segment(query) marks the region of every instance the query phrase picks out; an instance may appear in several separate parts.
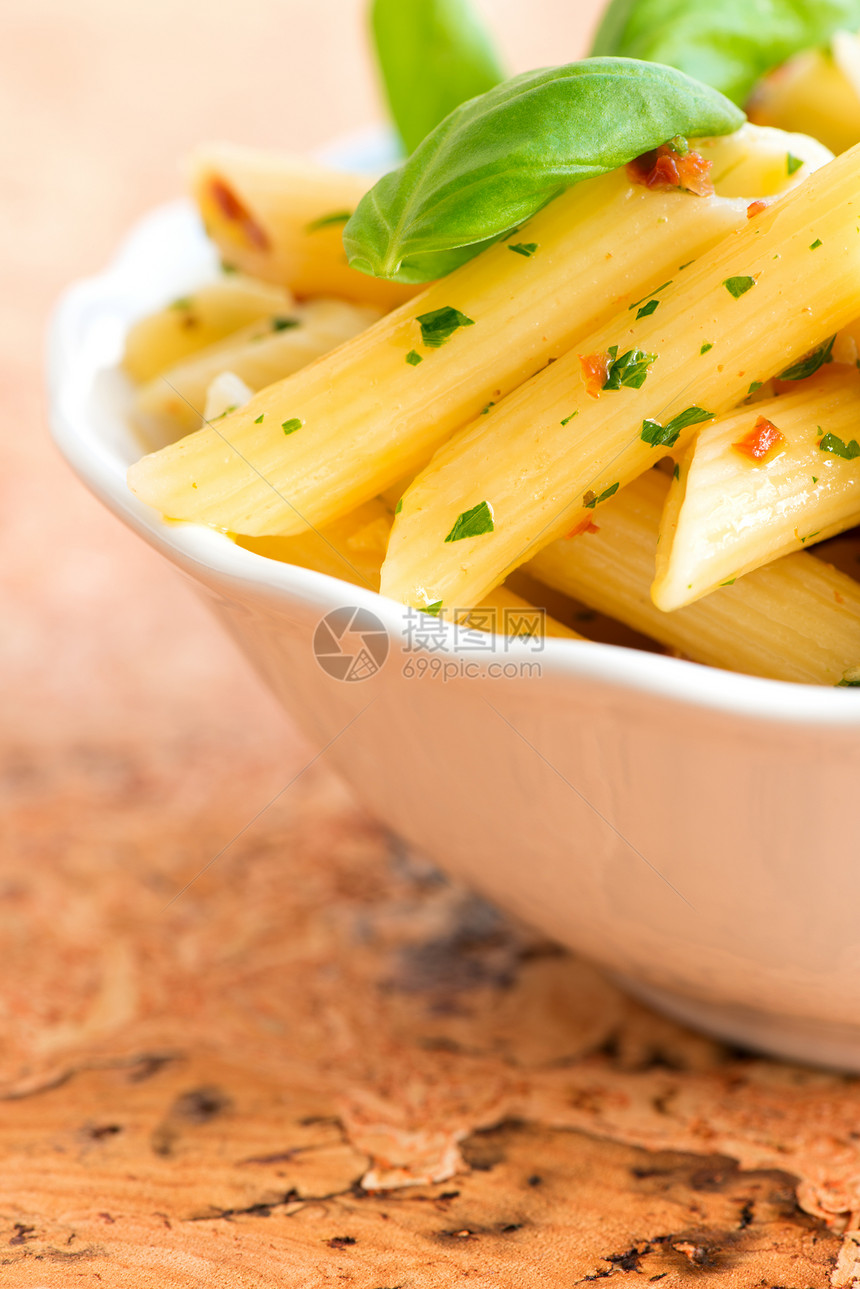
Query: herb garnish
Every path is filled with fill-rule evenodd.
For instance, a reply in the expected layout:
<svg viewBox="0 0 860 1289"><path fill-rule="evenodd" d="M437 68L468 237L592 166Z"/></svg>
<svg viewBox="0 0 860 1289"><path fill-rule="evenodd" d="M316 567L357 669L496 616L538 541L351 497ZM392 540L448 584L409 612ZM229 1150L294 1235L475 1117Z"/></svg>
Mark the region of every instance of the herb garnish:
<svg viewBox="0 0 860 1289"><path fill-rule="evenodd" d="M285 435L289 435L296 432L303 427L304 423L300 418L292 418L282 423L282 428Z"/></svg>
<svg viewBox="0 0 860 1289"><path fill-rule="evenodd" d="M596 505L605 501L612 497L617 491L620 485L620 482L616 482L598 495L590 490L585 493L583 497L583 504L585 508L595 509Z"/></svg>
<svg viewBox="0 0 860 1289"><path fill-rule="evenodd" d="M491 400L481 411L480 415L486 415L490 412L491 408L496 405L495 400Z"/></svg>
<svg viewBox="0 0 860 1289"><path fill-rule="evenodd" d="M460 328L474 325L474 320L451 306L446 306L417 317L421 332L423 343L430 348L439 348Z"/></svg>
<svg viewBox="0 0 860 1289"><path fill-rule="evenodd" d="M609 347L607 352L611 360L606 379L602 387L603 390L619 390L623 386L637 389L641 388L647 377L650 367L656 360L657 354L650 354L638 349L632 349L618 357L618 345Z"/></svg>
<svg viewBox="0 0 860 1289"><path fill-rule="evenodd" d="M417 351L413 349L406 356L406 361L409 365L416 366L422 362L423 362L423 358Z"/></svg>
<svg viewBox="0 0 860 1289"><path fill-rule="evenodd" d="M508 244L508 249L527 258L533 256L538 248L538 243L518 243L516 244Z"/></svg>
<svg viewBox="0 0 860 1289"><path fill-rule="evenodd" d="M832 433L827 433L818 444L820 450L840 457L846 460L852 460L860 456L860 443L853 439L846 443Z"/></svg>
<svg viewBox="0 0 860 1289"><path fill-rule="evenodd" d="M636 316L636 320L649 316L655 312L661 301L653 299L638 309Z"/></svg>
<svg viewBox="0 0 860 1289"><path fill-rule="evenodd" d="M793 175L804 163L802 159L798 158L791 153L787 153L786 158L786 169L789 176Z"/></svg>
<svg viewBox="0 0 860 1289"><path fill-rule="evenodd" d="M397 502L394 510L394 514L397 515L401 512L403 505L403 498L401 497Z"/></svg>
<svg viewBox="0 0 860 1289"><path fill-rule="evenodd" d="M778 379L789 381L796 381L805 379L817 372L822 366L833 362L832 351L836 337L834 334L820 346L779 374Z"/></svg>
<svg viewBox="0 0 860 1289"><path fill-rule="evenodd" d="M762 387L762 382L755 380L750 383L748 390L747 398Z"/></svg>
<svg viewBox="0 0 860 1289"><path fill-rule="evenodd" d="M755 284L755 278L751 276L736 276L726 279L722 283L734 298L738 299L752 288Z"/></svg>
<svg viewBox="0 0 860 1289"><path fill-rule="evenodd" d="M575 411L562 420L561 419L560 425L563 427L567 425L574 417L578 415L578 410Z"/></svg>
<svg viewBox="0 0 860 1289"><path fill-rule="evenodd" d="M493 532L495 527L492 508L488 502L482 501L475 506L459 515L449 533L444 539L446 543L486 534Z"/></svg>
<svg viewBox="0 0 860 1289"><path fill-rule="evenodd" d="M438 616L444 602L440 599L425 606L421 611L422 612L429 615Z"/></svg>
<svg viewBox="0 0 860 1289"><path fill-rule="evenodd" d="M264 413L262 413L255 419L254 424L261 424L264 418Z"/></svg>
<svg viewBox="0 0 860 1289"><path fill-rule="evenodd" d="M673 480L680 481L680 465L676 462L674 466L673 473Z"/></svg>
<svg viewBox="0 0 860 1289"><path fill-rule="evenodd" d="M683 429L713 419L714 414L697 406L691 406L663 425L652 419L643 420L640 438L652 446L672 447L677 441Z"/></svg>
<svg viewBox="0 0 860 1289"><path fill-rule="evenodd" d="M278 316L271 319L271 326L273 331L278 332L300 326L300 321L294 318Z"/></svg>
<svg viewBox="0 0 860 1289"><path fill-rule="evenodd" d="M672 284L672 280L668 280L659 286L628 306L628 310L632 310L643 304L651 299L651 297L656 296Z"/></svg>
<svg viewBox="0 0 860 1289"><path fill-rule="evenodd" d="M345 225L352 216L353 212L348 210L343 210L330 213L322 216L312 221L306 225L305 232L312 233L328 227L340 225Z"/></svg>
<svg viewBox="0 0 860 1289"><path fill-rule="evenodd" d="M700 355L703 355L709 351L714 347L712 342L704 342L700 349Z"/></svg>
<svg viewBox="0 0 860 1289"><path fill-rule="evenodd" d="M809 249L812 250L817 249L822 246L822 242L820 238L818 238L810 244Z"/></svg>
<svg viewBox="0 0 860 1289"><path fill-rule="evenodd" d="M173 310L183 311L192 307L192 301L190 297L181 297L172 301L169 307Z"/></svg>

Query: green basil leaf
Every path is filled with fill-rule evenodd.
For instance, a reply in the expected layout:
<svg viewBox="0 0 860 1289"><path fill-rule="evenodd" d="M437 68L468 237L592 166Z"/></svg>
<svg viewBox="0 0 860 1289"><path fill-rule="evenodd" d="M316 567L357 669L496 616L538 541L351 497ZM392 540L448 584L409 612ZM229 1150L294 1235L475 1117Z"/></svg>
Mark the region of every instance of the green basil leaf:
<svg viewBox="0 0 860 1289"><path fill-rule="evenodd" d="M758 78L797 52L826 43L838 28L856 30L860 23L860 0L722 0L708 5L699 0L612 0L600 25L592 49L593 56L620 55L670 65L720 90L735 102L744 104Z"/></svg>
<svg viewBox="0 0 860 1289"><path fill-rule="evenodd" d="M675 136L710 136L731 133L743 123L743 114L719 93L669 68L626 59L590 59L521 75L460 106L435 128L402 166L381 179L362 200L344 231L344 243L351 267L381 277L416 283L441 277L520 224L568 187L614 169Z"/></svg>
<svg viewBox="0 0 860 1289"><path fill-rule="evenodd" d="M423 138L458 105L496 86L505 77L487 33L469 0L372 0L371 23L374 45L390 110L406 151L411 153Z"/></svg>
<svg viewBox="0 0 860 1289"><path fill-rule="evenodd" d="M820 440L819 447L821 451L828 452L847 460L852 460L860 456L860 444L854 439L846 443L833 433L828 433Z"/></svg>
<svg viewBox="0 0 860 1289"><path fill-rule="evenodd" d="M444 540L448 543L494 532L494 519L492 509L488 502L482 501L475 506L459 515L456 520L451 530Z"/></svg>
<svg viewBox="0 0 860 1289"><path fill-rule="evenodd" d="M822 366L833 362L832 351L836 336L832 335L826 342L798 361L791 365L778 375L778 379L788 381L796 381L806 379L817 372Z"/></svg>

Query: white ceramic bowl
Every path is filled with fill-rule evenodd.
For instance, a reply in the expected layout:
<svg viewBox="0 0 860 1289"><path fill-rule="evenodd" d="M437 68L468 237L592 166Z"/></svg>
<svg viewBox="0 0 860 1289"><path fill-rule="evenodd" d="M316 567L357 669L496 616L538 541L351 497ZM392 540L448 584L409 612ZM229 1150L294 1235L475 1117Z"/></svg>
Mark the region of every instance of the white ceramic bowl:
<svg viewBox="0 0 860 1289"><path fill-rule="evenodd" d="M128 390L115 368L129 321L213 276L217 266L190 207L182 203L159 210L139 226L105 274L72 287L58 306L49 343L52 416L56 442L82 479L119 517L193 579L217 615L310 739L343 774L372 813L409 843L495 901L609 969L634 993L716 1035L790 1057L860 1069L860 691L822 689L753 679L665 657L593 643L549 639L539 654L523 642L461 650L448 630L432 655L412 651L406 611L392 601L317 573L265 560L202 527L166 523L125 488L125 470L142 453L125 415ZM314 633L322 616L347 605L368 610L378 617L390 637L389 656L374 677L350 683L326 674L313 652ZM408 676L418 658L444 660L455 674ZM515 672L538 663L541 675L489 675L498 663Z"/></svg>

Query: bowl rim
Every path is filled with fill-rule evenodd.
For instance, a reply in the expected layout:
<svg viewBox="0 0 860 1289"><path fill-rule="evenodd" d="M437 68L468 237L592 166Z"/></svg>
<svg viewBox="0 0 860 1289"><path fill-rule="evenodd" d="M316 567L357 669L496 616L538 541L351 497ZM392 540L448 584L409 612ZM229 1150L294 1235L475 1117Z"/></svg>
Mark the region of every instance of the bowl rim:
<svg viewBox="0 0 860 1289"><path fill-rule="evenodd" d="M129 301L165 235L199 226L189 200L180 199L156 207L134 224L103 271L75 282L59 298L49 324L47 354L50 426L55 443L76 474L119 518L173 562L208 585L283 606L299 601L324 613L344 606L344 587L349 589L349 603L376 613L393 639L403 638L416 612L375 592L322 573L272 560L238 546L228 536L200 525L167 521L132 494L125 483L125 466L116 450L100 438L87 411L95 377L109 365L97 360L82 341L87 328L116 314ZM541 677L601 683L693 710L717 711L727 717L838 730L860 730L860 693L852 696L848 689L766 679L621 646L547 636L538 656L526 641L509 641L505 653L511 660L540 657ZM498 649L469 647L469 659L480 664L498 660ZM436 653L457 657L451 626ZM202 226L195 235L205 244Z"/></svg>

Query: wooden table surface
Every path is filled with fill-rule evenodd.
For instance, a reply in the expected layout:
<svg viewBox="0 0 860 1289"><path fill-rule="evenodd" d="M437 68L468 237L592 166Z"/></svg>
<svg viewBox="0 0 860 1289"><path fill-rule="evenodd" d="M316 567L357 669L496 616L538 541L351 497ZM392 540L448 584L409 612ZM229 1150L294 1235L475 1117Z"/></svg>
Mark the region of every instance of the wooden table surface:
<svg viewBox="0 0 860 1289"><path fill-rule="evenodd" d="M380 117L364 38L361 0L148 0L5 0L0 48L0 381L3 443L0 610L0 1286L353 1286L357 1288L572 1286L593 1280L797 1288L857 1283L860 1216L860 1093L857 1082L732 1053L630 1003L594 971L476 900L380 832L321 761L257 818L310 753L178 577L86 495L47 443L41 350L49 307L66 281L101 267L135 217L180 189L179 162L192 143L207 136L304 150ZM512 69L578 55L597 6L559 0L485 0Z"/></svg>

